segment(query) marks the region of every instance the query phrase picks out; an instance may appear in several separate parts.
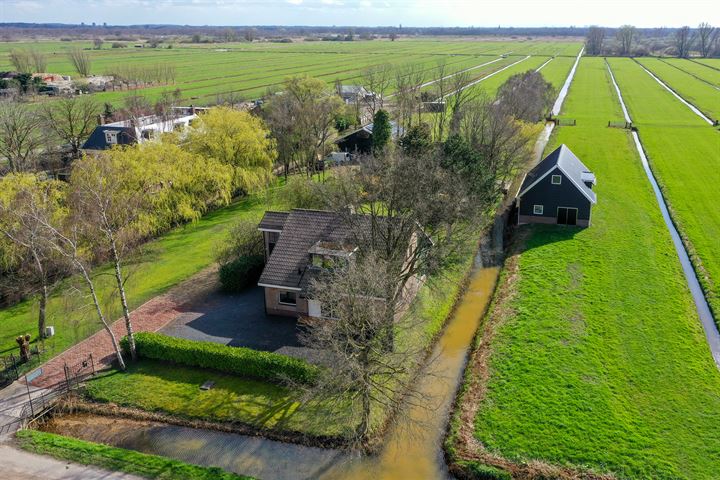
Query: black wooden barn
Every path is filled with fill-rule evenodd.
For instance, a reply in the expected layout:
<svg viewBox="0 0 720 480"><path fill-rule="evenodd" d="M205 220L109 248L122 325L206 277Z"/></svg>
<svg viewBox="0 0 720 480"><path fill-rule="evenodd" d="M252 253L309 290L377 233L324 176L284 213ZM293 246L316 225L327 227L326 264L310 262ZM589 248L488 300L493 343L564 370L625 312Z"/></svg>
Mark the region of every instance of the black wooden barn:
<svg viewBox="0 0 720 480"><path fill-rule="evenodd" d="M527 174L517 195L516 202L518 224L535 223L573 225L584 227L590 226L592 205L598 201L596 195L592 188L596 182L595 176L572 152L567 146L561 145L544 159Z"/></svg>

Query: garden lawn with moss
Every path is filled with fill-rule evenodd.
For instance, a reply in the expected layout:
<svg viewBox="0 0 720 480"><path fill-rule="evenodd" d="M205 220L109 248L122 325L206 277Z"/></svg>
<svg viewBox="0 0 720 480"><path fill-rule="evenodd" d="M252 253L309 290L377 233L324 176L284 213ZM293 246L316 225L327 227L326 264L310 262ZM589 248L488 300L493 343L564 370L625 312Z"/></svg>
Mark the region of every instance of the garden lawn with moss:
<svg viewBox="0 0 720 480"><path fill-rule="evenodd" d="M155 455L144 454L134 451L76 439L50 433L32 430L23 430L16 434L17 442L22 449L32 452L82 464L96 466L114 471L118 471L151 479L166 480L253 480L249 477L233 474L218 468L202 467Z"/></svg>
<svg viewBox="0 0 720 480"><path fill-rule="evenodd" d="M705 122L643 71L639 65L628 59L609 59L610 63L633 122L637 127L650 164L672 212L673 218L688 247L698 275L716 319L720 318L720 215L720 210L717 206L720 199L720 132Z"/></svg>
<svg viewBox="0 0 720 480"><path fill-rule="evenodd" d="M575 470L609 473L619 478L715 479L720 461L720 375L713 361L674 247L628 131L606 127L608 121L623 118L602 59L582 59L562 113L577 119L577 127L559 127L546 151L564 143L597 175L598 204L593 208L591 227L584 229L547 225L521 227L489 315L469 363L459 402L460 409L454 413L446 448L458 466L492 464L517 473L544 470L552 477L559 476L557 465ZM460 421L463 412L472 423ZM479 443L462 441L472 437Z"/></svg>

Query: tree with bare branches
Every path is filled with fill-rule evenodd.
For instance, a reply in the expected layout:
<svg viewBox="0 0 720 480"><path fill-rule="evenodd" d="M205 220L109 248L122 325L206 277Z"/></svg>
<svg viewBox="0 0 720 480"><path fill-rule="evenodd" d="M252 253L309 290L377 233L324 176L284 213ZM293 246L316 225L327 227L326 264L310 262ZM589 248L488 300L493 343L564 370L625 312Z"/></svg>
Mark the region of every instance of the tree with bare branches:
<svg viewBox="0 0 720 480"><path fill-rule="evenodd" d="M587 33L585 42L586 52L589 55L599 55L602 53L605 34L604 28L597 26L590 26Z"/></svg>
<svg viewBox="0 0 720 480"><path fill-rule="evenodd" d="M92 63L89 55L85 51L78 47L68 50L68 57L71 63L78 74L85 77L89 76L91 71L91 65Z"/></svg>
<svg viewBox="0 0 720 480"><path fill-rule="evenodd" d="M703 58L707 58L712 52L712 46L714 38L717 36L717 29L707 22L699 23L697 30L698 46L700 50L700 53Z"/></svg>
<svg viewBox="0 0 720 480"><path fill-rule="evenodd" d="M533 123L542 120L547 114L553 103L556 93L554 88L543 76L540 72L531 70L524 73L516 74L507 79L499 89L497 95L497 101L505 112L518 120Z"/></svg>
<svg viewBox="0 0 720 480"><path fill-rule="evenodd" d="M127 175L127 166L118 155L111 155L105 158L92 158L86 157L77 161L73 166L70 188L70 201L75 217L86 239L95 248L95 257L104 258L108 253L113 266L113 270L126 328L130 355L134 361L137 357L132 323L125 286L127 279L124 269L125 258L128 252L139 243L146 228L138 224L144 218L143 214L148 207L149 192L153 190L151 185L142 185L143 177L139 178L134 175Z"/></svg>
<svg viewBox="0 0 720 480"><path fill-rule="evenodd" d="M102 111L102 107L92 98L85 96L79 97L64 98L45 104L41 111L43 122L47 129L55 134L57 138L70 146L73 158L78 158L81 146L95 128L98 116Z"/></svg>
<svg viewBox="0 0 720 480"><path fill-rule="evenodd" d="M32 58L27 50L17 49L12 49L9 54L9 60L15 69L20 73L32 73Z"/></svg>
<svg viewBox="0 0 720 480"><path fill-rule="evenodd" d="M690 50L693 40L691 34L691 30L689 26L684 26L675 31L674 37L674 44L679 58L686 58L689 56Z"/></svg>
<svg viewBox="0 0 720 480"><path fill-rule="evenodd" d="M417 343L405 342L390 351L387 347L387 327L385 320L388 316L389 304L382 299L390 287L386 282L384 260L370 253L349 263L327 271L311 284L313 299L319 302L331 317L314 323L301 336L301 342L310 348L320 350L332 365L332 368L322 369L318 380L312 385L301 386L306 392L310 403L317 402L330 409L339 417L348 419L350 432L349 441L353 447L364 447L374 424L382 423L373 416L397 413L403 403L418 401L421 397L412 380L422 358ZM415 334L419 320L407 315L395 322L396 333L404 337Z"/></svg>
<svg viewBox="0 0 720 480"><path fill-rule="evenodd" d="M632 51L633 44L636 36L636 28L631 25L622 25L617 31L617 38L620 44L620 49L619 53L624 56L629 55Z"/></svg>
<svg viewBox="0 0 720 480"><path fill-rule="evenodd" d="M40 131L41 119L37 112L23 104L14 102L0 102L0 154L8 163L11 172L22 172L33 171L36 167L38 153L43 143L43 139Z"/></svg>
<svg viewBox="0 0 720 480"><path fill-rule="evenodd" d="M385 97L391 85L393 77L393 66L388 63L369 67L363 71L363 86L369 93L364 100L369 111L370 117L374 116L377 110L384 108Z"/></svg>

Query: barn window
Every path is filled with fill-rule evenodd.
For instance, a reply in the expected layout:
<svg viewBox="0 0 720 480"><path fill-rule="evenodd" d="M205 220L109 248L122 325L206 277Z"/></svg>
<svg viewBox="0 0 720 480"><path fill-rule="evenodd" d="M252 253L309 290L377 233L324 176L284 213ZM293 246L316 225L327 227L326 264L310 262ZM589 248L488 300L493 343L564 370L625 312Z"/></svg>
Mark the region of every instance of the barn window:
<svg viewBox="0 0 720 480"><path fill-rule="evenodd" d="M562 180L562 176L560 175L552 175L551 179L551 183L554 185L560 185Z"/></svg>
<svg viewBox="0 0 720 480"><path fill-rule="evenodd" d="M118 144L117 143L117 131L104 131L106 143L112 145Z"/></svg>
<svg viewBox="0 0 720 480"><path fill-rule="evenodd" d="M544 209L543 205L534 205L533 208L533 213L536 215L542 215L544 210Z"/></svg>

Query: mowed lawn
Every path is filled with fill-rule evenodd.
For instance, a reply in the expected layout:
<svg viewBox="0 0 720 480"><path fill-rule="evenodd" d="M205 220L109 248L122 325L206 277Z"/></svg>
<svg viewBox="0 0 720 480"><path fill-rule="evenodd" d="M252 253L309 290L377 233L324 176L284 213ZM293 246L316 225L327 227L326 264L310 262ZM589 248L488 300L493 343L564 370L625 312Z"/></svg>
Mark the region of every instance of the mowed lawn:
<svg viewBox="0 0 720 480"><path fill-rule="evenodd" d="M606 127L608 121L623 118L602 59L584 58L580 65L562 113L578 120L576 127L560 127L547 150L566 143L597 175L598 204L593 211L591 228L583 229L552 226L521 227L517 277L505 272L491 315L494 335L489 345L489 383L473 424L474 437L490 452L519 463L534 459L553 464L612 473L620 478L663 478L716 479L720 460L720 374L714 365L670 238L628 132ZM470 360L468 378L471 382L486 347L482 345Z"/></svg>
<svg viewBox="0 0 720 480"><path fill-rule="evenodd" d="M260 218L269 204L263 194L237 201L229 206L210 213L198 221L175 229L142 247L126 267L127 280L126 287L130 307L135 308L153 297L162 293L213 263L220 245L225 242L228 230L242 218ZM86 293L86 289L79 279L73 277L61 283L52 296L47 307L47 324L55 327L56 334L45 342L48 351L44 358L57 354L102 328ZM37 335L37 299L31 298L11 307L0 310L0 356L17 351L17 345L14 340L18 335L29 333L36 339ZM101 266L93 272L98 293L108 318L113 321L122 314L119 299L115 292L114 280L109 266Z"/></svg>
<svg viewBox="0 0 720 480"><path fill-rule="evenodd" d="M680 95L687 101L694 105L708 117L714 120L720 119L720 90L680 69L666 63L656 58L641 58L637 60L640 63Z"/></svg>
<svg viewBox="0 0 720 480"><path fill-rule="evenodd" d="M637 127L651 165L673 213L673 218L690 247L691 253L710 304L717 320L720 313L720 227L720 210L717 206L720 196L720 132L705 122L655 81L635 63L628 59L611 59L610 63L634 123Z"/></svg>

